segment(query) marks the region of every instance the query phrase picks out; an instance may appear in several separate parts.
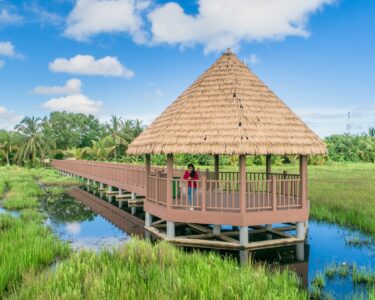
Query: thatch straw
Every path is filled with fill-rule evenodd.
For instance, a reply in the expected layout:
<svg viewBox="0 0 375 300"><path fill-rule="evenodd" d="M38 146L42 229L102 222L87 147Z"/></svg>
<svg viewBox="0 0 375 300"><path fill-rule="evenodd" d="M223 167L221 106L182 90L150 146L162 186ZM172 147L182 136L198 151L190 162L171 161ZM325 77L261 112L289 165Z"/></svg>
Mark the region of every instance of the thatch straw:
<svg viewBox="0 0 375 300"><path fill-rule="evenodd" d="M177 153L200 154L302 154L306 155L326 153L326 147L319 137L304 124L270 89L249 70L232 52L228 51L224 54L158 117L129 147L127 153L136 155L147 154Z"/></svg>

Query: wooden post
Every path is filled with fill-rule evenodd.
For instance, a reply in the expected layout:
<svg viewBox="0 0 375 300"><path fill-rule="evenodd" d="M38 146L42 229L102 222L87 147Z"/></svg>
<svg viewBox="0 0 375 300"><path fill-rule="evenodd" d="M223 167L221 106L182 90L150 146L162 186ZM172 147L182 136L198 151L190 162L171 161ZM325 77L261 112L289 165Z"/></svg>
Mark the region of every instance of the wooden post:
<svg viewBox="0 0 375 300"><path fill-rule="evenodd" d="M173 201L172 197L173 197L172 193L173 183L173 154L168 154L167 157L167 185L166 183L167 193L166 191L167 200L166 198L167 207L171 207Z"/></svg>
<svg viewBox="0 0 375 300"><path fill-rule="evenodd" d="M207 184L206 180L207 180L206 174L202 174L201 183L202 197L201 202L202 200L202 212L206 211L206 198Z"/></svg>
<svg viewBox="0 0 375 300"><path fill-rule="evenodd" d="M156 171L155 184L155 202L158 203L159 201L159 180L160 182L161 171ZM167 184L168 186L168 183Z"/></svg>
<svg viewBox="0 0 375 300"><path fill-rule="evenodd" d="M214 178L215 180L219 180L219 156L220 155L216 154L214 156Z"/></svg>
<svg viewBox="0 0 375 300"><path fill-rule="evenodd" d="M305 208L307 204L307 156L305 155L300 155L300 174L301 186L300 190L301 196L300 194L302 208Z"/></svg>
<svg viewBox="0 0 375 300"><path fill-rule="evenodd" d="M266 155L266 178L268 179L272 178L270 176L270 174L272 171L272 158L271 154L267 154L269 155Z"/></svg>
<svg viewBox="0 0 375 300"><path fill-rule="evenodd" d="M277 178L274 174L271 178L272 178L272 199L273 207L273 211L276 211L277 207Z"/></svg>
<svg viewBox="0 0 375 300"><path fill-rule="evenodd" d="M239 161L240 189L240 205L242 214L246 213L246 155L240 155L239 157Z"/></svg>
<svg viewBox="0 0 375 300"><path fill-rule="evenodd" d="M151 168L151 158L149 154L146 154L145 157L145 166L146 178L145 182L146 186L146 193L145 198L147 202L148 199L149 181L149 179Z"/></svg>

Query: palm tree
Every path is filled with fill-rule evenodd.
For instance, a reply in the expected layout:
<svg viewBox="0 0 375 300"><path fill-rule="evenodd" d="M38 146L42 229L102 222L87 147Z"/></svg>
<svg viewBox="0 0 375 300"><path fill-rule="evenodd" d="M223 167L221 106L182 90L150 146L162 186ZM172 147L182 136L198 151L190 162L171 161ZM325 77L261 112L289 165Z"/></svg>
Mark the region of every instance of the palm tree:
<svg viewBox="0 0 375 300"><path fill-rule="evenodd" d="M26 117L14 128L19 132L25 137L25 142L19 149L16 154L17 162L21 164L29 160L31 164L34 165L38 158L43 160L45 156L50 149L50 146L48 142L44 137L42 131L42 120L39 118L31 117Z"/></svg>
<svg viewBox="0 0 375 300"><path fill-rule="evenodd" d="M84 148L82 154L83 156L87 155L88 156L92 159L96 159L102 161L108 160L109 156L113 154L116 150L116 146L113 142L112 137L108 136L98 141L92 141L92 147L88 147Z"/></svg>
<svg viewBox="0 0 375 300"><path fill-rule="evenodd" d="M111 137L112 140L115 145L115 148L113 152L115 161L117 159L118 153L123 145L123 147L128 146L128 142L125 135L124 134L123 130L124 124L121 118L122 117L117 117L112 115L109 124L106 125L106 129L108 133L108 137Z"/></svg>
<svg viewBox="0 0 375 300"><path fill-rule="evenodd" d="M375 127L371 127L373 128L369 128L368 131L368 135L371 137L375 137Z"/></svg>
<svg viewBox="0 0 375 300"><path fill-rule="evenodd" d="M10 159L11 153L17 150L18 146L19 139L17 137L16 133L9 131L4 130L0 131L0 153L5 159L8 166L10 163Z"/></svg>

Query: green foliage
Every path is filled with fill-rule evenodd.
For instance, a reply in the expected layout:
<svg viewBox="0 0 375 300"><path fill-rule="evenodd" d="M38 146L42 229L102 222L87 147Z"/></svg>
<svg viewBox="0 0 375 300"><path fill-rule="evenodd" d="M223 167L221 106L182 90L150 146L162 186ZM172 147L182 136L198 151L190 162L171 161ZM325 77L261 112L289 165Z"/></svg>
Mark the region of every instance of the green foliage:
<svg viewBox="0 0 375 300"><path fill-rule="evenodd" d="M328 158L333 161L338 162L375 162L375 138L367 135L351 135L345 134L343 135L333 135L325 139L329 153ZM372 132L370 129L370 133Z"/></svg>
<svg viewBox="0 0 375 300"><path fill-rule="evenodd" d="M102 135L103 129L98 119L92 115L87 115L80 113L76 114L74 113L69 113L65 112L52 112L49 117L44 119L43 126L44 135L45 135L47 139L54 140L56 144L57 149L65 150L72 147L78 147L82 148L91 146L93 140L98 140Z"/></svg>
<svg viewBox="0 0 375 300"><path fill-rule="evenodd" d="M38 276L29 276L20 291L13 296L14 299L307 299L307 293L299 288L297 276L287 271L271 270L265 266L250 264L240 268L237 262L227 259L223 259L217 254L211 253L207 254L197 253L188 254L173 246L164 242L153 245L149 242L133 239L121 249L113 251L104 251L98 254L91 252L84 252L74 253L70 259L60 263L54 272L47 272Z"/></svg>

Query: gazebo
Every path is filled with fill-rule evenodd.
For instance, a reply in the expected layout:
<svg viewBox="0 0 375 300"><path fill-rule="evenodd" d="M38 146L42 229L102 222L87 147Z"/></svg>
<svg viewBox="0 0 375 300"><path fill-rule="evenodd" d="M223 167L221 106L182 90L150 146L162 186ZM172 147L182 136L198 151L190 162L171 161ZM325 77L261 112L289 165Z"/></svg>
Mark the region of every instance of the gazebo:
<svg viewBox="0 0 375 300"><path fill-rule="evenodd" d="M305 223L308 219L309 209L307 197L307 163L309 155L326 154L326 147L319 137L252 72L235 54L228 50L184 92L138 137L129 146L127 154L145 155L147 191L144 206L146 217L146 230L155 231L153 217L159 217L158 223L166 220L166 234L161 236L168 240L187 239L187 237L178 237L175 233L176 223L197 224L212 226L212 235L220 235L221 224L236 226L238 236L237 240L229 236L223 239L243 247L249 247L249 228L265 230L272 233L277 232L271 225L277 223L293 223L297 230L293 242L305 240ZM188 181L181 178L181 170L175 169L173 154L213 154L215 163L213 172L206 171L200 172L196 190L193 196L193 203L189 202L187 190ZM271 169L271 155L299 155L299 174L273 173ZM246 155L266 155L266 171L259 173L246 171ZM219 155L239 155L239 172L220 172L219 167ZM151 170L150 159L151 154L167 154L167 173Z"/></svg>

